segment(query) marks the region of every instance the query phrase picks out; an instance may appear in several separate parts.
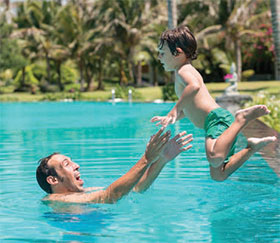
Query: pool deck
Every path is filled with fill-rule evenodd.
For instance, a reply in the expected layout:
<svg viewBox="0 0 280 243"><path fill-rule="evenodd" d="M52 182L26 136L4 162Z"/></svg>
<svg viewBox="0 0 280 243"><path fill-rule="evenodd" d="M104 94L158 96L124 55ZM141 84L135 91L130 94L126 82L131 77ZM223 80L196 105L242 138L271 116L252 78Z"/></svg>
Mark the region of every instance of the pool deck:
<svg viewBox="0 0 280 243"><path fill-rule="evenodd" d="M248 124L246 128L242 131L243 133L247 138L252 137L258 137L275 136L277 137L277 141L269 144L261 150L260 151L261 156L266 160L269 165L280 178L280 133L269 127L259 120L254 120ZM258 131L257 135L256 131Z"/></svg>

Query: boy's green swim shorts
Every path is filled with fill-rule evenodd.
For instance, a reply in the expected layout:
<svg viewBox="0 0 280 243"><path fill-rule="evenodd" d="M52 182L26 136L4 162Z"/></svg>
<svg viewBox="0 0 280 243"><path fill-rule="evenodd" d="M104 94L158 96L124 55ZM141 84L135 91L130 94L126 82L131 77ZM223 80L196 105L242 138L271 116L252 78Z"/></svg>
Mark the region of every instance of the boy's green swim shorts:
<svg viewBox="0 0 280 243"><path fill-rule="evenodd" d="M204 125L204 129L206 133L205 135L206 139L208 137L215 139L219 137L234 121L234 117L233 116L229 111L222 108L218 108L211 111L206 118ZM233 155L235 150L237 138L236 137L229 152L224 162L227 163L232 155Z"/></svg>

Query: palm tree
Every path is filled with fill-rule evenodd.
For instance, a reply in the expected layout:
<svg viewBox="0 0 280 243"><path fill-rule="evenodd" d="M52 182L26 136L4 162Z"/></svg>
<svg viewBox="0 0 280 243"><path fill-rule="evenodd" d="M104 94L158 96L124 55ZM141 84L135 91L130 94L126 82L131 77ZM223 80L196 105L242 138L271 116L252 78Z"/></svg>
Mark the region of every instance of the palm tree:
<svg viewBox="0 0 280 243"><path fill-rule="evenodd" d="M64 6L58 14L56 21L57 26L56 27L58 43L67 47L72 56L76 61L79 69L80 75L80 81L81 91L84 91L86 82L86 90L91 90L93 85L92 86L93 77L95 70L96 65L95 63L97 60L93 54L98 45L95 40L100 37L100 33L103 26L98 26L96 21L98 14L95 4L89 4L89 2L85 0L81 1L73 0L71 2Z"/></svg>
<svg viewBox="0 0 280 243"><path fill-rule="evenodd" d="M32 64L36 59L36 50L34 50L34 41L30 40L19 39L17 42L18 44L21 48L21 53L23 57L27 60L22 67L18 72L14 81L14 83L18 83L16 84L17 88L17 91L23 91L27 89L31 89L32 92L32 86L30 82L30 79L26 80L26 76L33 78L32 68ZM26 81L29 81L29 83L27 82ZM34 81L37 82L37 81L38 80Z"/></svg>
<svg viewBox="0 0 280 243"><path fill-rule="evenodd" d="M22 3L18 6L17 10L17 14L13 21L17 24L17 29L11 34L11 38L17 39L22 51L22 55L29 61L35 61L37 57L37 44L34 38L35 35L40 35L44 32L37 27L39 27L38 23L41 21L42 17L40 7L37 3L30 1ZM18 88L20 91L25 85L26 68L28 67L28 62L26 62L26 65L22 67L20 78L21 77L20 84Z"/></svg>
<svg viewBox="0 0 280 243"><path fill-rule="evenodd" d="M237 68L238 82L241 78L242 66L242 61L241 50L242 40L243 36L248 35L254 34L256 32L256 28L253 28L254 24L260 20L268 16L268 11L266 11L256 14L256 9L257 11L259 1L253 0L236 0L233 5L233 1L228 1L228 4L232 5L232 10L224 18L224 22L217 24L213 23L207 27L199 31L196 35L197 40L203 43L206 48L209 48L208 39L213 40L213 36L216 40L218 35L223 36L226 44L226 49L230 50L233 49L234 51L235 61ZM207 0L204 3L209 6L209 11L212 10L212 16L219 16L218 12L222 1ZM195 2L190 0L187 2Z"/></svg>
<svg viewBox="0 0 280 243"><path fill-rule="evenodd" d="M151 26L162 19L161 18L160 14L156 15L157 1L151 0L147 1L121 0L117 1L110 0L106 1L100 1L100 17L102 15L103 25L106 30L111 36L114 41L114 49L118 56L119 62L119 70L121 79L120 82L125 81L124 70L128 70L129 81L133 80L136 85L137 82L137 70L135 62L135 57L137 54L137 50L140 50L139 45L141 45L141 40L146 36L150 34L152 30Z"/></svg>
<svg viewBox="0 0 280 243"><path fill-rule="evenodd" d="M45 1L41 2L35 1L26 1L19 5L18 10L17 16L14 21L18 24L18 29L13 33L13 37L18 37L25 41L25 46L28 42L29 49L33 49L33 53L35 53L35 59L39 59L44 58L46 61L46 66L47 80L50 84L51 80L51 61L53 61L55 65L58 78L57 83L60 89L63 90L63 86L61 82L61 74L60 69L62 62L66 60L69 55L63 46L56 43L55 34L56 33L54 25L55 18L57 14L59 5L54 2L49 2ZM22 77L25 78L24 69ZM25 50L22 51L26 52Z"/></svg>
<svg viewBox="0 0 280 243"><path fill-rule="evenodd" d="M275 78L276 80L280 80L280 0L270 0L271 14L272 24L274 40L275 52L276 56L275 63Z"/></svg>
<svg viewBox="0 0 280 243"><path fill-rule="evenodd" d="M177 7L176 0L167 0L168 10L168 28L171 29L175 28L177 25Z"/></svg>

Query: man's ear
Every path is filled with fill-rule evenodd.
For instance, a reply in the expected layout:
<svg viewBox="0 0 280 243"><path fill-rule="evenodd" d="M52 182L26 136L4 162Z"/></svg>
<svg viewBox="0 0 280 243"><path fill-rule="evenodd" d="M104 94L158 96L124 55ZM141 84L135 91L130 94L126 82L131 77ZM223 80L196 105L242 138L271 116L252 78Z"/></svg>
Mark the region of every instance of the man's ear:
<svg viewBox="0 0 280 243"><path fill-rule="evenodd" d="M52 185L56 185L58 183L58 179L56 177L52 176L48 176L46 179L49 184Z"/></svg>

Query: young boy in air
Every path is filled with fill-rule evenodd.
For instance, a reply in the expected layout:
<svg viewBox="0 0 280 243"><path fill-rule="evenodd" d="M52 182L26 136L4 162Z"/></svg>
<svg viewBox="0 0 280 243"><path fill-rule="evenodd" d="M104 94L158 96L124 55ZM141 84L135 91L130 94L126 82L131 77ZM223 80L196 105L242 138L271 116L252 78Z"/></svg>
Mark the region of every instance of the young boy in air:
<svg viewBox="0 0 280 243"><path fill-rule="evenodd" d="M163 32L160 38L159 49L159 59L166 71L175 71L175 92L179 99L176 104L166 116L156 116L151 119L151 122L157 122L157 125L166 126L186 117L196 126L205 130L205 144L207 158L210 164L210 173L213 180L222 181L226 179L257 151L269 143L275 141L277 137L249 138L247 147L234 155L236 139L238 134L249 122L270 112L265 105L256 105L249 108L237 111L234 118L230 112L220 107L211 96L208 91L199 72L192 66L191 61L196 59L196 54L197 44L194 36L187 27L182 26L180 27Z"/></svg>

